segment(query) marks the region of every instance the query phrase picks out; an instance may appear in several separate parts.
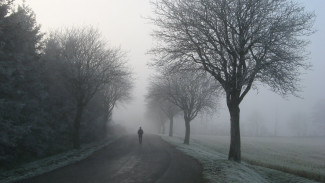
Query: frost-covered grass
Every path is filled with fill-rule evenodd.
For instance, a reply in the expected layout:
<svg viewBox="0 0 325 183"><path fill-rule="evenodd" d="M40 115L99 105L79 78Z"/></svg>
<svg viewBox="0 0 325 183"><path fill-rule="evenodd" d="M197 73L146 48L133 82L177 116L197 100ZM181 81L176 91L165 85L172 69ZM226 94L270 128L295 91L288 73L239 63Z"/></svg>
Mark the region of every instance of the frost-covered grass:
<svg viewBox="0 0 325 183"><path fill-rule="evenodd" d="M23 165L18 168L8 171L0 172L0 183L8 183L28 178L46 173L73 163L84 159L88 157L96 151L106 146L116 140L119 137L111 137L99 143L94 143L83 145L79 150L73 150L46 158L31 162Z"/></svg>
<svg viewBox="0 0 325 183"><path fill-rule="evenodd" d="M320 181L325 181L325 138L321 137L242 137L241 141L242 153L242 160L249 163L283 171L305 177ZM224 154L228 154L230 137L220 136L192 136L193 141L208 146L216 151Z"/></svg>
<svg viewBox="0 0 325 183"><path fill-rule="evenodd" d="M189 145L183 144L182 138L174 137L162 136L162 139L173 145L178 149L195 158L202 164L203 168L203 174L206 179L210 182L219 183L226 183L230 182L235 183L245 182L250 183L296 183L303 182L305 183L314 182L314 181L280 171L275 170L259 166L251 165L244 162L240 163L229 161L227 159L226 153L218 151L210 145L208 145L201 143L197 140L192 140Z"/></svg>

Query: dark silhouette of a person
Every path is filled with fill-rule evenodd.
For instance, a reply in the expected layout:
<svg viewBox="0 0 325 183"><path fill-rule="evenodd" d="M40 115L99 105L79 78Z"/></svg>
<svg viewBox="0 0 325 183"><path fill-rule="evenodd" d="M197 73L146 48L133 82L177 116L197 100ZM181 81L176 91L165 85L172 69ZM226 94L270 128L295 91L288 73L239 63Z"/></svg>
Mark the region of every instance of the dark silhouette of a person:
<svg viewBox="0 0 325 183"><path fill-rule="evenodd" d="M142 141L143 131L141 127L139 127L138 133L139 143L142 144Z"/></svg>

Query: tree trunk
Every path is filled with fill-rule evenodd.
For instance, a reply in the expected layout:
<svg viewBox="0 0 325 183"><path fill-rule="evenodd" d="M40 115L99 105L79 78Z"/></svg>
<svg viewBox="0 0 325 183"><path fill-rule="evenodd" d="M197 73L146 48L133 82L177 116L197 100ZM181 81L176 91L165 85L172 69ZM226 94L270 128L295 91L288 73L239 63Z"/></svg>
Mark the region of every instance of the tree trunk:
<svg viewBox="0 0 325 183"><path fill-rule="evenodd" d="M188 144L189 146L190 132L190 120L186 119L185 120L185 124L186 130L185 135L184 144Z"/></svg>
<svg viewBox="0 0 325 183"><path fill-rule="evenodd" d="M83 110L83 106L79 104L77 106L77 110L74 121L73 130L73 148L76 149L80 148L80 124Z"/></svg>
<svg viewBox="0 0 325 183"><path fill-rule="evenodd" d="M162 123L161 127L162 125L162 134L165 134L165 124Z"/></svg>
<svg viewBox="0 0 325 183"><path fill-rule="evenodd" d="M108 123L110 119L110 116L108 111L106 111L104 115L104 120Z"/></svg>
<svg viewBox="0 0 325 183"><path fill-rule="evenodd" d="M228 160L231 160L239 162L241 161L241 151L240 132L240 123L239 125L240 117L240 111L239 104L236 105L230 106L228 106L228 108L230 113L231 131L231 137L230 148L228 158Z"/></svg>
<svg viewBox="0 0 325 183"><path fill-rule="evenodd" d="M173 136L173 117L171 117L170 120L169 132L169 136Z"/></svg>
<svg viewBox="0 0 325 183"><path fill-rule="evenodd" d="M106 118L108 124L112 118L113 111L114 107L109 107L109 108L106 113Z"/></svg>

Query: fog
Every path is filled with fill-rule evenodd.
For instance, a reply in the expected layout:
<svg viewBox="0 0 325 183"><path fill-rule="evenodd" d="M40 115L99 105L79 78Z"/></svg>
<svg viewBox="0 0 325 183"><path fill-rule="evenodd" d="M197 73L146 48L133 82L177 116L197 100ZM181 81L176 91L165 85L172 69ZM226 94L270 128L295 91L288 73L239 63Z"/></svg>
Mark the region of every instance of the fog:
<svg viewBox="0 0 325 183"><path fill-rule="evenodd" d="M153 73L153 69L147 65L152 59L150 55L146 54L149 49L154 45L154 41L150 36L153 27L145 17L153 16L149 0L142 0L138 1L132 0L71 0L67 1L61 0L27 0L26 4L30 6L34 11L38 22L42 25L42 30L47 32L56 29L64 27L83 25L93 25L98 28L113 46L118 46L123 50L127 52L128 61L134 73L134 79L133 100L128 103L119 104L113 114L113 119L114 123L124 125L130 131L136 133L139 126L142 126L145 132L156 132L156 130L145 117L146 106L145 97L148 87L148 82ZM311 43L307 48L310 53L309 61L312 65L311 70L302 72L301 89L299 93L299 97L289 96L285 98L274 93L266 86L260 85L257 90L251 90L240 105L241 113L241 133L245 136L275 135L280 136L313 135L325 135L324 123L322 129L313 122L315 107L320 100L324 103L325 83L324 85L325 71L324 53L325 43L325 1L321 0L299 0L309 11L315 11L316 17L315 25L316 33L309 37ZM191 122L193 134L202 134L225 135L229 135L229 114L225 102L225 97L220 97L220 103L214 115L208 115L200 116ZM184 123L180 115L175 121L175 133L182 134L184 130ZM306 129L302 133L300 129ZM297 128L301 122L302 126Z"/></svg>

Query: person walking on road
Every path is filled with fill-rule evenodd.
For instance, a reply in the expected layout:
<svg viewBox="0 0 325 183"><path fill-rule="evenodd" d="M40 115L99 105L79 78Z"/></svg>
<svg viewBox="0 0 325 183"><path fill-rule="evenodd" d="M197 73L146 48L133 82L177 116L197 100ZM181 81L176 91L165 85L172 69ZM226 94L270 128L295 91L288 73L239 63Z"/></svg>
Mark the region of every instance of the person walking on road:
<svg viewBox="0 0 325 183"><path fill-rule="evenodd" d="M142 144L142 139L143 131L141 127L140 126L138 132L139 144Z"/></svg>

